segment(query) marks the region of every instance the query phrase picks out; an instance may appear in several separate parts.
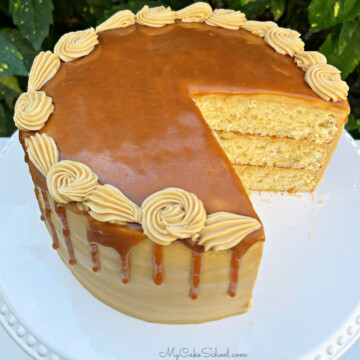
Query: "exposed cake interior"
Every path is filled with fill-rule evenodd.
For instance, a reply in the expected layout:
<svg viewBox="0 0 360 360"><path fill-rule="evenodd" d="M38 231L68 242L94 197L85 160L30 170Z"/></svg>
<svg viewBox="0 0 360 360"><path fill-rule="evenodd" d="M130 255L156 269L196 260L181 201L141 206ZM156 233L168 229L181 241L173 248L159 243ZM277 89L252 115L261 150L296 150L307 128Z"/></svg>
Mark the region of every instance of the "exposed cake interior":
<svg viewBox="0 0 360 360"><path fill-rule="evenodd" d="M195 100L208 124L215 130L219 137L219 142L233 164L245 187L250 190L280 191L301 192L313 191L321 180L327 165L336 147L346 121L349 110L347 106L314 101L278 95L266 95L254 94L248 95L212 94L208 95L193 95Z"/></svg>

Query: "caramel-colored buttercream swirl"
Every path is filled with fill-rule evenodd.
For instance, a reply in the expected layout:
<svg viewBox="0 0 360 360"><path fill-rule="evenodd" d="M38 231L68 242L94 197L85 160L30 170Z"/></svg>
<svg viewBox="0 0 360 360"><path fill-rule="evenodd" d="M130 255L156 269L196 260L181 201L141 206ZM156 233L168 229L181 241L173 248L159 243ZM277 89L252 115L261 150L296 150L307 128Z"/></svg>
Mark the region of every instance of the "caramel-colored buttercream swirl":
<svg viewBox="0 0 360 360"><path fill-rule="evenodd" d="M245 14L241 13L240 11L236 11L228 9L216 9L206 21L205 21L207 25L221 27L229 29L238 30L244 23L245 25L246 19Z"/></svg>
<svg viewBox="0 0 360 360"><path fill-rule="evenodd" d="M249 31L253 34L261 37L265 37L266 34L269 29L273 28L277 28L278 26L275 22L269 21L246 21L241 27Z"/></svg>
<svg viewBox="0 0 360 360"><path fill-rule="evenodd" d="M98 37L96 33L95 29L92 28L82 31L71 32L66 34L61 37L55 46L54 53L58 55L63 61L68 62L89 54L99 42L98 41Z"/></svg>
<svg viewBox="0 0 360 360"><path fill-rule="evenodd" d="M325 56L319 52L315 51L301 51L296 54L295 55L294 59L298 67L302 68L305 72L306 71L313 65L323 65L327 64L327 60Z"/></svg>
<svg viewBox="0 0 360 360"><path fill-rule="evenodd" d="M314 92L327 101L331 100L337 102L335 101L341 100L345 101L349 90L347 83L341 79L341 73L338 69L333 66L325 64L327 65L313 65L306 71L305 76L305 80L309 85Z"/></svg>
<svg viewBox="0 0 360 360"><path fill-rule="evenodd" d="M96 27L96 31L97 33L103 31L112 29L128 27L129 26L135 24L135 20L136 16L129 10L123 10L118 12L113 15L103 23Z"/></svg>
<svg viewBox="0 0 360 360"><path fill-rule="evenodd" d="M50 193L54 200L60 203L68 203L73 201L78 202L83 202L86 196L95 188L98 183L98 178L96 174L92 172L89 167L81 163L68 160L64 160L59 162L58 162L51 167L47 175L47 186Z"/></svg>
<svg viewBox="0 0 360 360"><path fill-rule="evenodd" d="M204 245L205 251L212 250L216 251L229 249L233 247L243 240L249 234L261 228L261 224L257 219L250 217L224 212L217 212L208 216L203 229L201 230L198 245Z"/></svg>
<svg viewBox="0 0 360 360"><path fill-rule="evenodd" d="M47 52L42 51L35 57L30 71L28 83L28 90L38 90L48 81L55 75L58 70L60 66L60 61L59 56L54 54L50 51L45 51Z"/></svg>
<svg viewBox="0 0 360 360"><path fill-rule="evenodd" d="M33 131L42 129L48 119L50 115L54 110L54 106L50 97L46 96L45 92L31 90L27 92L22 94L21 94L17 101L15 105L14 116L14 120L15 124L20 130L24 130Z"/></svg>
<svg viewBox="0 0 360 360"><path fill-rule="evenodd" d="M53 165L59 161L59 154L58 149L52 137L48 136L44 133L40 135L41 134L36 133L35 135L25 139L26 149L30 160L41 173L46 176Z"/></svg>
<svg viewBox="0 0 360 360"><path fill-rule="evenodd" d="M277 27L273 27L266 32L265 37L265 41L279 53L283 55L289 55L293 57L297 52L304 50L304 44L300 37L300 33L296 31L289 29Z"/></svg>
<svg viewBox="0 0 360 360"><path fill-rule="evenodd" d="M139 207L125 196L122 192L113 186L107 184L105 185L97 185L89 194L85 199L84 205L90 208L90 215L95 219L102 222L116 223L122 225L129 223L141 223L141 211Z"/></svg>
<svg viewBox="0 0 360 360"><path fill-rule="evenodd" d="M210 5L206 3L202 2L197 2L183 9L176 12L176 19L181 19L182 22L202 22L206 20L212 13L212 9Z"/></svg>
<svg viewBox="0 0 360 360"><path fill-rule="evenodd" d="M136 15L136 22L142 25L153 27L161 27L170 24L174 23L176 15L174 11L172 11L170 7L165 8L164 6L155 7L150 9L146 4Z"/></svg>
<svg viewBox="0 0 360 360"><path fill-rule="evenodd" d="M189 238L196 240L206 220L206 213L202 202L194 194L178 188L168 188L157 192L145 199L142 205L142 225L144 233L154 242L161 245L168 245L175 240Z"/></svg>

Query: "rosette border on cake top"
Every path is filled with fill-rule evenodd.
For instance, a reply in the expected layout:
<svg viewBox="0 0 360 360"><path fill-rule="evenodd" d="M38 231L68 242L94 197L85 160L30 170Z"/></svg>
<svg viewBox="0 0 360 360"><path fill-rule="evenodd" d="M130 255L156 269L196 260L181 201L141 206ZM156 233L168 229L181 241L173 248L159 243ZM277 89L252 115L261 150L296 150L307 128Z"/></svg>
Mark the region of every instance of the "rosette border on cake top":
<svg viewBox="0 0 360 360"><path fill-rule="evenodd" d="M249 233L261 228L261 224L257 219L223 212L207 215L201 200L194 194L178 188L167 188L151 195L139 207L124 195L120 190L109 184L100 185L96 174L92 172L90 168L81 163L68 160L59 161L58 150L52 138L44 134L37 134L26 139L27 152L30 159L46 178L47 186L50 194L55 201L61 204L72 202L82 203L88 210L91 217L100 222L108 222L123 225L127 223L137 223L141 224L145 235L154 242L160 245L169 245L178 239L185 239L189 238L200 245L205 244L205 250L226 250L236 245L246 237ZM222 219L227 222L222 227ZM229 230L231 234L231 241L229 237ZM215 215L216 222L212 221Z"/></svg>

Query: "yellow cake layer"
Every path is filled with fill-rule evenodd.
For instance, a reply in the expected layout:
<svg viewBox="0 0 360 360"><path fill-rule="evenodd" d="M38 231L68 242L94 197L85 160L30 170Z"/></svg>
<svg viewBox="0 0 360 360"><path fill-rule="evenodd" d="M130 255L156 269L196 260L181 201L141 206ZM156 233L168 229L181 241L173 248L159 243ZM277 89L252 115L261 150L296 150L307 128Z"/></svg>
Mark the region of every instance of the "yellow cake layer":
<svg viewBox="0 0 360 360"><path fill-rule="evenodd" d="M194 94L193 98L209 125L215 130L238 132L246 134L269 136L284 137L295 139L304 139L315 142L319 144L331 142L336 133L337 129L343 125L348 114L348 109L328 103L318 102L283 96L267 94L235 95L221 94L199 95Z"/></svg>
<svg viewBox="0 0 360 360"><path fill-rule="evenodd" d="M321 145L318 148L326 149L326 156L322 160L322 165L315 170L303 169L292 167L266 166L238 164L237 158L242 159L244 149L238 149L239 151L233 151L233 157L232 161L235 169L244 186L247 190L264 191L278 191L301 192L313 192L322 179L326 169L337 146L343 131L344 125L339 126L330 143ZM294 144L298 141L292 141L294 147L289 147L290 152L288 155L289 161L294 158L294 153L296 153L296 147ZM250 163L255 163L257 157L248 149L249 154L248 159ZM289 144L288 139L274 138L274 144L278 144L285 143ZM264 141L261 136L256 136L254 143ZM316 150L313 155L313 164L319 164L319 161L316 161ZM308 142L300 141L305 147ZM268 156L264 150L263 155L264 157ZM310 150L307 154L311 157ZM273 144L273 149L277 146ZM230 132L229 137L233 136ZM312 145L317 146L313 142ZM285 154L283 157L286 158Z"/></svg>
<svg viewBox="0 0 360 360"><path fill-rule="evenodd" d="M247 190L262 191L277 191L300 192L309 192L313 191L322 178L319 172L315 172L299 169L261 166L241 165L234 165L235 170L240 178L244 186Z"/></svg>
<svg viewBox="0 0 360 360"><path fill-rule="evenodd" d="M239 133L231 132L217 131L218 138L221 145L230 160L234 164L285 167L315 171L319 170L324 163L329 153L330 144L318 144L309 141L265 136L249 135L243 135Z"/></svg>

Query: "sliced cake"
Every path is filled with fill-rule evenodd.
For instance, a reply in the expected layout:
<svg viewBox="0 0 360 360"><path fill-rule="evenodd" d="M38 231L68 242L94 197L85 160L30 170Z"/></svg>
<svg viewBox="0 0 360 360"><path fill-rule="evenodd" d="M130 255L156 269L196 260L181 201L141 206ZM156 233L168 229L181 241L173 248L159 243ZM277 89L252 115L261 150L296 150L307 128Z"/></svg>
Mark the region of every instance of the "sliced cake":
<svg viewBox="0 0 360 360"><path fill-rule="evenodd" d="M166 323L199 323L246 312L249 308L265 241L263 227L242 185L240 177L248 189L291 190L312 190L317 184L336 145L349 109L346 99L347 87L335 74L324 86L321 74L329 72L328 65L316 62L316 56L310 55L313 63L305 73L291 57L303 52L303 44L296 32L278 28L276 24L246 21L244 14L230 10L212 10L208 4L197 3L178 12L163 7L151 8L145 6L135 15L127 10L117 13L97 28L66 34L57 43L53 52L41 52L35 59L29 78L28 91L20 96L15 108L14 120L20 131L20 139L35 187L38 203L54 247L80 283L101 301L126 314L148 321Z"/></svg>

